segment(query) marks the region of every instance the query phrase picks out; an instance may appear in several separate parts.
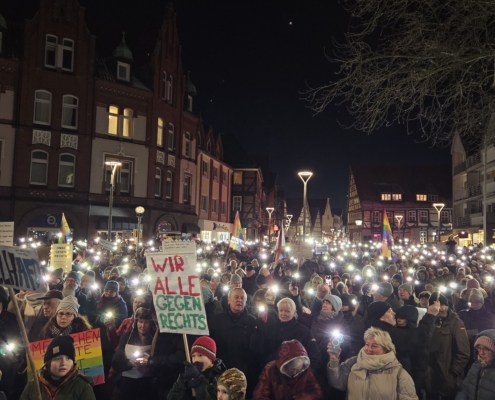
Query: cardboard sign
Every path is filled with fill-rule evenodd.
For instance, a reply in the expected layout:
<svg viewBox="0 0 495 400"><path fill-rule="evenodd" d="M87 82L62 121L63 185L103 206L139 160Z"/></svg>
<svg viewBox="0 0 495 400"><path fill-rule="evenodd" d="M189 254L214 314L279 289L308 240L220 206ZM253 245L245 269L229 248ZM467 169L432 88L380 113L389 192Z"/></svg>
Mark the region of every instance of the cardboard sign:
<svg viewBox="0 0 495 400"><path fill-rule="evenodd" d="M67 273L72 270L72 258L73 248L72 244L52 244L51 246L50 261L50 265L55 269L61 268Z"/></svg>
<svg viewBox="0 0 495 400"><path fill-rule="evenodd" d="M313 251L314 245L312 245L308 243L303 242L299 242L297 243L291 244L291 248L293 249L295 256L299 258L310 259L313 257Z"/></svg>
<svg viewBox="0 0 495 400"><path fill-rule="evenodd" d="M0 246L13 246L14 238L14 222L0 222Z"/></svg>
<svg viewBox="0 0 495 400"><path fill-rule="evenodd" d="M153 294L153 299L161 332L181 333L199 335L205 335L209 334L201 291L199 277L196 267L196 244L192 242L183 242L177 241L171 242L163 241L162 246L162 253L155 253L147 254L147 270L150 277L150 289Z"/></svg>
<svg viewBox="0 0 495 400"><path fill-rule="evenodd" d="M104 370L101 346L100 329L93 329L70 335L74 340L74 344L76 352L76 361L78 365L79 373L93 378L96 385L104 383ZM43 358L52 339L49 339L30 343L30 348L37 372L39 372L44 364ZM28 381L32 379L32 372L28 368Z"/></svg>
<svg viewBox="0 0 495 400"><path fill-rule="evenodd" d="M116 243L102 239L100 239L98 243L99 246L103 249L111 251L115 251Z"/></svg>
<svg viewBox="0 0 495 400"><path fill-rule="evenodd" d="M14 247L0 246L0 285L16 289L30 291L37 291L40 286L40 281L41 273L37 253L35 249L22 249L18 247Z"/></svg>

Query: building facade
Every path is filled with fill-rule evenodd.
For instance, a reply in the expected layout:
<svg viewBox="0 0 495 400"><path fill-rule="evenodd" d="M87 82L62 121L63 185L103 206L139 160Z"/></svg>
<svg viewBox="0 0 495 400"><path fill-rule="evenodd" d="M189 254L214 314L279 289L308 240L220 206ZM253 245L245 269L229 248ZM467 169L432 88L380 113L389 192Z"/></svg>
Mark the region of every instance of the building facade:
<svg viewBox="0 0 495 400"><path fill-rule="evenodd" d="M23 23L21 53L15 53L14 34L9 35L9 19L0 17L0 140L1 151L0 198L2 221L16 221L15 236L24 236L27 231L58 231L61 216L64 212L76 238L94 237L107 231L108 225L110 182L112 171L106 162L114 161L121 162L115 173L115 190L112 231L126 236L137 227L135 206L143 206L146 210L143 218L144 238L175 234L199 234L197 208L198 194L198 157L203 148L201 142L202 122L193 112L193 98L196 93L195 87L183 71L177 32L175 11L168 6L148 65L136 66L124 35L111 54L96 55L95 42L85 23L84 9L74 0L64 1L42 0L35 16ZM219 201L226 201L225 214L219 216L219 222L228 222L230 196L218 188ZM206 159L208 153L211 165L221 166L222 170L228 170L212 150L201 154Z"/></svg>
<svg viewBox="0 0 495 400"><path fill-rule="evenodd" d="M400 240L405 239L419 243L434 242L438 240L439 218L438 213L432 204L443 203L444 207L440 214L440 232L441 240L446 240L448 234L452 233L452 209L450 173L450 168L440 168L436 166L392 166L364 166L352 165L350 173L347 210L348 218L348 228L350 240L357 242L368 241L381 241L382 231L383 213L386 212L392 231L393 237Z"/></svg>

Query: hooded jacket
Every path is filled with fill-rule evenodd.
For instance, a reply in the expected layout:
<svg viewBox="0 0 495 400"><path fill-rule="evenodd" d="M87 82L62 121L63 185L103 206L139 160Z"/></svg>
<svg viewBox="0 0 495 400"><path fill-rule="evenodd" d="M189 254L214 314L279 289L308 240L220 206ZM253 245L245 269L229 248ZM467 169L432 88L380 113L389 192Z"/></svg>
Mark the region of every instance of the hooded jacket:
<svg viewBox="0 0 495 400"><path fill-rule="evenodd" d="M288 398L298 400L318 400L322 398L322 392L311 369L308 354L302 345L296 340L290 340L282 343L276 360L267 364L259 378L258 384L254 392L254 399L259 400L285 400ZM290 362L298 358L303 359L304 363L303 371L293 377L288 376L284 371L284 367Z"/></svg>
<svg viewBox="0 0 495 400"><path fill-rule="evenodd" d="M418 399L412 378L404 369L396 358L394 353L390 352L383 355L367 356L363 348L357 357L352 357L339 365L339 361L335 360L330 361L327 368L327 374L328 380L331 386L338 390L347 390L347 400L381 400L385 399L414 400Z"/></svg>
<svg viewBox="0 0 495 400"><path fill-rule="evenodd" d="M471 367L462 385L461 390L456 396L456 400L491 400L494 398L495 388L495 360L489 366L482 368L479 362L475 362ZM483 335L488 337L495 342L495 329L490 329L482 332Z"/></svg>

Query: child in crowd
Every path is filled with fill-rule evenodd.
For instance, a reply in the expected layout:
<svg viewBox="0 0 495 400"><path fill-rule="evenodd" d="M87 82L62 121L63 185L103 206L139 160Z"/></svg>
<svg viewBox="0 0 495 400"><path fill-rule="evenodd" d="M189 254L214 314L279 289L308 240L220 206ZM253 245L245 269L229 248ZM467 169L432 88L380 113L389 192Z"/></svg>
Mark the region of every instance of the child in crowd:
<svg viewBox="0 0 495 400"><path fill-rule="evenodd" d="M247 384L246 378L243 372L235 368L227 370L222 374L218 380L217 385L217 400L245 400Z"/></svg>

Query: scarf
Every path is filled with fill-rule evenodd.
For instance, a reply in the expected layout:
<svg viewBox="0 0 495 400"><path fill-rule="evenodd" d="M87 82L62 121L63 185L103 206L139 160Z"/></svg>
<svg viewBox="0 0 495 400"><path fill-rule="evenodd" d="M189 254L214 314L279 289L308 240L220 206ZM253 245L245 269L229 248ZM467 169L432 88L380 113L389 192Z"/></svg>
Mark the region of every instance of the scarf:
<svg viewBox="0 0 495 400"><path fill-rule="evenodd" d="M327 313L323 311L320 311L318 316L317 319L321 321L327 321L332 319L338 315L338 313L337 312L333 312Z"/></svg>
<svg viewBox="0 0 495 400"><path fill-rule="evenodd" d="M381 370L384 369L393 362L396 358L395 352L391 352L381 355L367 355L363 349L358 353L356 364L352 367L352 371L361 377L365 378L368 372Z"/></svg>
<svg viewBox="0 0 495 400"><path fill-rule="evenodd" d="M100 300L99 300L97 305L97 309L101 309L108 306L112 306L117 305L120 300L121 296L117 294L116 296L112 298L108 298L104 296L101 296Z"/></svg>
<svg viewBox="0 0 495 400"><path fill-rule="evenodd" d="M73 367L67 374L67 375L57 380L55 380L51 377L49 369L45 369L40 373L39 378L40 383L42 384L51 399L55 399L58 394L62 388L74 375L78 374L78 367L77 363L74 363Z"/></svg>
<svg viewBox="0 0 495 400"><path fill-rule="evenodd" d="M72 331L72 324L67 326L66 328L62 328L55 324L54 324L49 327L50 332L53 337L60 336L69 336Z"/></svg>

